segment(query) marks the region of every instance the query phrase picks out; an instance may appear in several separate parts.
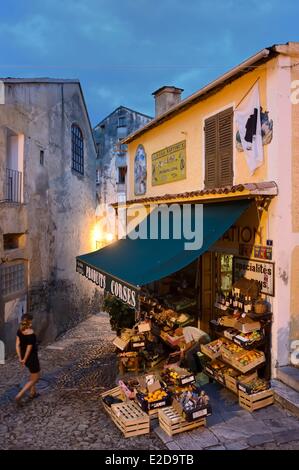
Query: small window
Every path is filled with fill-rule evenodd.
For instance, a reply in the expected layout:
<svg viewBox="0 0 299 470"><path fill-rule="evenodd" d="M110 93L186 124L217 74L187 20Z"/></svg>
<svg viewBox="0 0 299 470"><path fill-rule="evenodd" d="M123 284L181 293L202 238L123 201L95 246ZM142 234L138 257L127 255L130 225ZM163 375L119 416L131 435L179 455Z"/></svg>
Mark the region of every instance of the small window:
<svg viewBox="0 0 299 470"><path fill-rule="evenodd" d="M71 130L72 128L72 169L82 175L84 174L84 144L82 132L80 128L75 124L73 124Z"/></svg>
<svg viewBox="0 0 299 470"><path fill-rule="evenodd" d="M119 167L118 170L118 183L121 184L125 184L126 180L127 167Z"/></svg>
<svg viewBox="0 0 299 470"><path fill-rule="evenodd" d="M98 168L96 171L96 184L99 184L100 182L100 171Z"/></svg>
<svg viewBox="0 0 299 470"><path fill-rule="evenodd" d="M42 165L43 167L44 163L44 150L40 150L40 165Z"/></svg>
<svg viewBox="0 0 299 470"><path fill-rule="evenodd" d="M3 237L3 245L4 251L16 249L20 247L20 239L22 235L20 234L14 234L8 233L10 234L4 234Z"/></svg>
<svg viewBox="0 0 299 470"><path fill-rule="evenodd" d="M2 265L0 268L0 281L1 291L2 295L8 295L23 290L25 287L25 267L24 263L16 263L18 264L6 265Z"/></svg>
<svg viewBox="0 0 299 470"><path fill-rule="evenodd" d="M122 153L126 153L127 151L127 144L123 144L119 143L122 141L122 138L119 138L118 149L119 152Z"/></svg>
<svg viewBox="0 0 299 470"><path fill-rule="evenodd" d="M126 116L119 116L118 121L118 127L126 127Z"/></svg>

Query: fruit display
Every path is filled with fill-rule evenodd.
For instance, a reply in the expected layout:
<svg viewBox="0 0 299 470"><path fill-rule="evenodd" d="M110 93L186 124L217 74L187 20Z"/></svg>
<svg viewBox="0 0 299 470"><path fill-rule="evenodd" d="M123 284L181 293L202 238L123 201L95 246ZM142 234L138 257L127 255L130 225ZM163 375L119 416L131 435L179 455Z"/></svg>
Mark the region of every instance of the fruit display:
<svg viewBox="0 0 299 470"><path fill-rule="evenodd" d="M167 368L162 372L161 377L167 382L165 383L180 385L182 386L196 382L195 381L195 376L186 369L180 367L174 366L172 367Z"/></svg>
<svg viewBox="0 0 299 470"><path fill-rule="evenodd" d="M214 377L221 369L226 367L226 364L218 360L214 360L214 361L207 363L205 367L205 370L208 374L213 376Z"/></svg>
<svg viewBox="0 0 299 470"><path fill-rule="evenodd" d="M264 391L270 389L271 386L269 381L260 378L256 378L247 383L239 382L238 387L238 389L248 394L252 394Z"/></svg>
<svg viewBox="0 0 299 470"><path fill-rule="evenodd" d="M247 351L235 343L229 342L228 343L224 343L221 347L221 356L226 360L230 360L233 358L234 358L238 357L246 352Z"/></svg>
<svg viewBox="0 0 299 470"><path fill-rule="evenodd" d="M228 346L229 342L224 338L219 338L207 344L203 345L201 345L201 351L205 354L212 359L214 359L221 355L221 347L223 344L227 344Z"/></svg>
<svg viewBox="0 0 299 470"><path fill-rule="evenodd" d="M258 330L254 330L254 331L247 333L240 333L235 336L234 336L233 340L236 344L241 345L244 347L249 346L250 346L254 343L260 342L263 338L263 336L262 332Z"/></svg>
<svg viewBox="0 0 299 470"><path fill-rule="evenodd" d="M232 365L238 369L244 372L246 372L257 366L265 361L265 356L263 352L255 350L250 350L252 351L246 351L245 354L233 359L233 363Z"/></svg>
<svg viewBox="0 0 299 470"><path fill-rule="evenodd" d="M147 403L154 403L154 402L162 400L163 398L168 396L167 392L164 390L160 389L153 392L149 392L147 396L146 397L145 395L144 400L149 402Z"/></svg>
<svg viewBox="0 0 299 470"><path fill-rule="evenodd" d="M176 410L188 421L193 421L197 419L211 414L211 408L209 402L210 401L208 396L205 392L194 389L193 391L187 391L183 393L178 397L174 400L173 405Z"/></svg>

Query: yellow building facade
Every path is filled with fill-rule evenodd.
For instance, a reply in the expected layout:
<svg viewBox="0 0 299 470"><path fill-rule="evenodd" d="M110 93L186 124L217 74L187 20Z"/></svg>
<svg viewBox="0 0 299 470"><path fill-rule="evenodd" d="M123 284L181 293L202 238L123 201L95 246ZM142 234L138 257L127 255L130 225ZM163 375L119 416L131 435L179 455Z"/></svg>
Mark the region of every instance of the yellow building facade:
<svg viewBox="0 0 299 470"><path fill-rule="evenodd" d="M127 144L129 157L128 170L127 204L139 203L168 203L197 202L208 203L251 197L253 205L236 223L236 228L216 243L209 252L228 253L235 257L244 257L254 261L262 260L257 248L268 249L272 255L262 261L273 265L273 283L271 295L265 295L273 313L271 356L272 366L272 377L276 375L277 368L291 362L291 353L294 348L294 341L299 340L299 131L299 95L296 91L299 86L299 43L290 43L265 49L189 97L173 105L145 126L124 140ZM231 133L232 151L232 171L230 184L223 186L207 187L206 177L207 169L205 130L210 118L231 109L233 117ZM265 121L265 130L270 133L263 144L263 163L251 174L244 153L237 145L235 111L250 92L254 84L258 84L260 103ZM136 191L136 170L136 156L141 148L144 154L143 185ZM203 327L203 311L199 315L199 326ZM204 292L200 309L204 309ZM208 254L203 262L210 263Z"/></svg>

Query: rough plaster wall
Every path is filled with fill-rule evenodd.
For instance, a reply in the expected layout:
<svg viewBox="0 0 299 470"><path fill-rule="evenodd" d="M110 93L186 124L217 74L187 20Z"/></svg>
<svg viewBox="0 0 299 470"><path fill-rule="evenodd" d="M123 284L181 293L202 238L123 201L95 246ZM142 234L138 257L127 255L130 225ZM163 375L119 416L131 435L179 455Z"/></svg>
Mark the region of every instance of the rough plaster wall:
<svg viewBox="0 0 299 470"><path fill-rule="evenodd" d="M101 131L95 130L94 133L96 142L100 142L103 147L103 152L100 159L97 160L97 168L99 168L101 172L101 176L100 183L98 187L98 196L99 202L109 204L117 202L117 191L118 171L116 165L117 152L115 146L118 141L118 122L119 112L118 109L101 122L105 125L105 131L101 135ZM126 135L130 134L146 124L151 119L146 116L123 107L120 114L126 116L127 130ZM124 156L124 160L126 160L126 156Z"/></svg>
<svg viewBox="0 0 299 470"><path fill-rule="evenodd" d="M296 246L293 251L292 255L291 270L291 313L290 336L290 340L299 340L299 300L298 296L299 290L299 246Z"/></svg>
<svg viewBox="0 0 299 470"><path fill-rule="evenodd" d="M292 227L293 233L298 235L299 231L299 104L292 104ZM291 281L290 285L291 293L291 310L290 333L290 340L299 340L299 256L299 246L296 246L293 250L292 254L291 271ZM299 71L298 62L298 57L292 58L292 68L291 77L292 81L299 80Z"/></svg>
<svg viewBox="0 0 299 470"><path fill-rule="evenodd" d="M10 86L6 94L7 104L0 111L0 124L25 135L24 167L25 181L25 206L13 207L0 205L0 234L28 230L27 244L23 253L25 258L29 258L29 308L34 314L36 328L41 340L50 341L63 331L90 313L99 309L99 294L93 285L75 272L75 255L93 250L91 233L95 220L95 152L86 114L83 105L78 85L74 84L53 84L29 85ZM80 126L84 136L85 154L85 171L84 178L71 171L71 126L74 121ZM7 342L13 341L11 329L7 323L5 329ZM0 161L3 162L3 137L0 133ZM39 162L41 148L44 150L45 163L42 167ZM0 307L2 326L3 333L3 298ZM0 163L1 181L5 166ZM3 254L3 247L0 243L0 258Z"/></svg>

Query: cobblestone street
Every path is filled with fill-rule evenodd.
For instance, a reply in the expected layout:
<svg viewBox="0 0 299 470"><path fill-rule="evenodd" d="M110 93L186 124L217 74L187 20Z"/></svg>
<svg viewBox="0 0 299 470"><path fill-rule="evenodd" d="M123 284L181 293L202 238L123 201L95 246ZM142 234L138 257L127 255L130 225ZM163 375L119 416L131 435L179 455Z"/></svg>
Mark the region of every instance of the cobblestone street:
<svg viewBox="0 0 299 470"><path fill-rule="evenodd" d="M208 427L171 438L157 428L149 435L129 439L125 439L103 410L98 396L101 392L115 386L117 375L116 359L111 339L114 335L110 332L109 321L105 315L98 315L90 318L73 329L52 345L40 348L40 358L42 369L42 379L39 384L40 397L34 401L27 400L22 408L17 408L13 400L19 386L27 378L27 371L23 372L15 358L9 359L5 365L1 366L0 391L0 449L145 449L149 450L170 449L176 450L211 449L219 450L232 449L299 449L299 420L286 411L275 405L251 414L241 409L231 393L214 384L207 384L213 407L213 415L208 418Z"/></svg>

